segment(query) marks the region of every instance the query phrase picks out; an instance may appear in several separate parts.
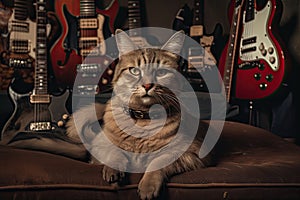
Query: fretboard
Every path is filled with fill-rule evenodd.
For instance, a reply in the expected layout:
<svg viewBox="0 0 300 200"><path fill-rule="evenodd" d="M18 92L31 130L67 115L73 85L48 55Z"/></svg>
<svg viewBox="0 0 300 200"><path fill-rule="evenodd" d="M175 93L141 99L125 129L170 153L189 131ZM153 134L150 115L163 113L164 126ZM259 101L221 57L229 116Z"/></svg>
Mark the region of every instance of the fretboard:
<svg viewBox="0 0 300 200"><path fill-rule="evenodd" d="M245 6L245 10L246 14L245 17L245 22L249 22L249 21L253 20L255 15L254 14L254 10L255 6L254 3L255 5L255 0L246 0Z"/></svg>
<svg viewBox="0 0 300 200"><path fill-rule="evenodd" d="M37 10L36 14L37 19L36 38L36 56L35 77L35 94L46 94L48 93L47 82L48 81L47 74L47 37L46 28L47 24L46 9L46 0L37 0Z"/></svg>
<svg viewBox="0 0 300 200"><path fill-rule="evenodd" d="M233 14L232 19L230 31L228 44L226 58L225 64L223 77L223 81L225 88L227 102L231 101L230 100L233 74L235 61L235 56L236 52L238 35L241 15L242 8L241 10L241 5L236 3ZM238 2L238 1L239 0L235 1Z"/></svg>
<svg viewBox="0 0 300 200"><path fill-rule="evenodd" d="M132 29L140 28L142 24L141 17L141 5L139 0L128 0L128 17L129 35L132 36L140 36L140 32Z"/></svg>
<svg viewBox="0 0 300 200"><path fill-rule="evenodd" d="M96 15L95 0L80 0L80 17L94 17Z"/></svg>
<svg viewBox="0 0 300 200"><path fill-rule="evenodd" d="M203 13L204 7L204 0L194 0L194 4L193 21L193 25L203 25L204 23L204 11Z"/></svg>

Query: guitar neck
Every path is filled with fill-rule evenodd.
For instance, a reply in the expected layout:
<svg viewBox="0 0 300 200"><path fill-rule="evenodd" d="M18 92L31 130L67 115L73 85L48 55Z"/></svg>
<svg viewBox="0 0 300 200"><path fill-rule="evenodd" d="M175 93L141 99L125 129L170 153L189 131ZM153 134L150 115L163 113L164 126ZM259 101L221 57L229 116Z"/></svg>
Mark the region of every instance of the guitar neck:
<svg viewBox="0 0 300 200"><path fill-rule="evenodd" d="M34 91L34 95L44 97L40 100L45 103L44 96L48 96L48 89L47 84L48 80L47 73L47 33L46 26L47 22L46 9L46 4L45 0L37 0L37 9L36 13L37 18L36 39L36 59L35 74ZM38 102L40 101L37 97L36 101Z"/></svg>
<svg viewBox="0 0 300 200"><path fill-rule="evenodd" d="M134 29L139 28L142 26L141 9L141 4L140 0L128 0L128 20L129 32L129 36L133 37L136 36L140 36L141 34L140 32L136 30L131 30Z"/></svg>
<svg viewBox="0 0 300 200"><path fill-rule="evenodd" d="M239 29L242 11L242 4L239 4L239 0L236 0L232 18L231 26L229 36L225 65L224 70L223 78L223 82L225 87L226 97L227 102L231 101L230 100L232 85L233 74L236 57L236 54L237 46Z"/></svg>
<svg viewBox="0 0 300 200"><path fill-rule="evenodd" d="M204 0L194 0L194 4L193 21L193 26L190 27L190 36L193 37L199 37L203 36L204 18Z"/></svg>
<svg viewBox="0 0 300 200"><path fill-rule="evenodd" d="M80 17L92 17L96 16L96 13L95 0L80 0Z"/></svg>
<svg viewBox="0 0 300 200"><path fill-rule="evenodd" d="M254 19L255 13L254 14L255 10L255 2L256 4L255 0L245 0L245 10L246 14L245 15L245 20L244 18L245 22L253 21L252 20Z"/></svg>

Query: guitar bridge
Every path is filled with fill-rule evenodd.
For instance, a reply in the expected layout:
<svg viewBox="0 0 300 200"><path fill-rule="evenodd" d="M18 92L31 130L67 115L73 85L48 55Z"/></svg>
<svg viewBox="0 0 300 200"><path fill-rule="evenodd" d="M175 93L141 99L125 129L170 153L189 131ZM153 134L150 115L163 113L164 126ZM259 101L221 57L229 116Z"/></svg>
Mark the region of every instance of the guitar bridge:
<svg viewBox="0 0 300 200"><path fill-rule="evenodd" d="M53 128L52 127L50 122L32 122L31 124L30 122L29 130L32 131L49 131Z"/></svg>

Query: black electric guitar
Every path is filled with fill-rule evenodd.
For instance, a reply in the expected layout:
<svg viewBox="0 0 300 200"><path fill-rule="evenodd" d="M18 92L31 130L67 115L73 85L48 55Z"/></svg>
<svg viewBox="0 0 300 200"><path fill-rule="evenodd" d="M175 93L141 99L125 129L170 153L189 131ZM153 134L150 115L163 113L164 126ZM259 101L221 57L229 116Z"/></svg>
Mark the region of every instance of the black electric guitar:
<svg viewBox="0 0 300 200"><path fill-rule="evenodd" d="M194 0L194 6L193 11L192 20L189 20L190 10L187 5L177 14L176 19L173 24L173 28L176 30L180 29L185 30L186 33L198 43L195 45L189 46L187 54L188 59L187 63L183 69L183 72L186 76L193 88L198 91L208 91L207 84L210 84L215 86L211 92L219 92L221 88L214 83L219 80L218 76L217 61L216 57L211 49L216 47L216 43L218 39L222 37L222 28L220 24L217 24L213 33L209 35L205 34L204 21L204 0Z"/></svg>
<svg viewBox="0 0 300 200"><path fill-rule="evenodd" d="M46 0L37 0L36 7L36 35L35 58L36 56L35 65L34 87L33 91L27 94L18 94L18 88L23 86L14 81L9 88L9 93L15 106L13 114L3 128L2 133L1 143L7 144L12 141L16 137L22 136L37 135L50 136L56 134L63 134L63 128L60 129L58 121L60 120L62 115L67 113L64 104L68 96L67 92L64 94L57 97L50 95L48 91L48 82L47 59L47 31Z"/></svg>

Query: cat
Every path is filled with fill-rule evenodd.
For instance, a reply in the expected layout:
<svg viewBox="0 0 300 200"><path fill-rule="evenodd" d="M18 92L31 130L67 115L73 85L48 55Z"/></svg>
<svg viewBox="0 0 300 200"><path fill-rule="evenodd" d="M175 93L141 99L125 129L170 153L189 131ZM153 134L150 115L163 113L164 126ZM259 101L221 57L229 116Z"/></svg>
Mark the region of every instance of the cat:
<svg viewBox="0 0 300 200"><path fill-rule="evenodd" d="M125 172L133 169L137 165L145 171L138 185L138 194L141 199L152 199L158 197L165 182L174 175L212 165L214 160L213 152L201 160L198 155L208 124L198 120L197 133L189 145L185 136L190 134L183 133L172 150L166 150L168 145L178 133L188 129L180 129L180 126L190 126L189 121L194 117L181 107L177 94L180 93L181 82L178 76L180 53L184 40L184 35L181 31L177 32L160 48L147 48L139 49L125 32L117 29L116 36L117 46L120 54L112 82L114 93L109 101L105 104L96 103L80 109L74 113L67 125L67 132L70 137L78 137L77 131L89 141L87 146L93 157L101 158L100 163L105 163L102 172L104 180L110 183L121 183L126 176ZM100 133L93 133L87 129L95 120L90 115L96 109L97 120L102 121ZM153 157L141 157L137 159L136 154L150 154L160 152ZM177 158L177 150L183 148L186 144L188 148ZM169 160L173 161L161 167L160 165Z"/></svg>

